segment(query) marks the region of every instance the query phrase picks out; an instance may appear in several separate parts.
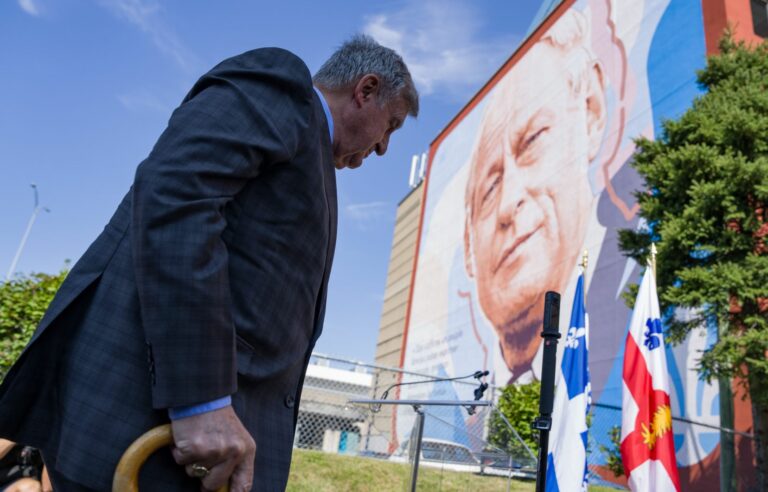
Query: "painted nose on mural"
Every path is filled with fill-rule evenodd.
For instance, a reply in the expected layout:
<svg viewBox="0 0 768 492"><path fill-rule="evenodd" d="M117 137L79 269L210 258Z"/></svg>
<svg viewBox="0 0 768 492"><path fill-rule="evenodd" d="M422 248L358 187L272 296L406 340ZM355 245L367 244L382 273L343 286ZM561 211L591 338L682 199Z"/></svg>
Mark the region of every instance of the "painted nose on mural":
<svg viewBox="0 0 768 492"><path fill-rule="evenodd" d="M498 213L498 224L501 229L506 229L513 225L520 211L524 207L525 201L525 188L522 182L513 170L514 165L506 165L501 184Z"/></svg>

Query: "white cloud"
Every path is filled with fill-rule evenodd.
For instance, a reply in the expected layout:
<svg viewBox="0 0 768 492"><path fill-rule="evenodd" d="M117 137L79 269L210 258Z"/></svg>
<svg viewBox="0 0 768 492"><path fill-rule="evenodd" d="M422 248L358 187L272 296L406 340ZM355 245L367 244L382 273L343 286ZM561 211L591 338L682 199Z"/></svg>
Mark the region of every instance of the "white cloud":
<svg viewBox="0 0 768 492"><path fill-rule="evenodd" d="M392 207L390 203L381 201L374 202L351 204L344 207L345 215L347 218L353 221L364 230L371 223L393 213Z"/></svg>
<svg viewBox="0 0 768 492"><path fill-rule="evenodd" d="M394 49L403 56L421 93L428 94L441 90L464 97L478 89L515 49L520 39L512 35L490 36L483 32L483 24L472 3L459 0L442 1L434 0L409 0L405 7L395 12L368 16L364 31L382 44Z"/></svg>
<svg viewBox="0 0 768 492"><path fill-rule="evenodd" d="M34 16L38 16L41 14L41 10L39 6L35 2L35 0L18 0L18 4L23 10L29 14Z"/></svg>
<svg viewBox="0 0 768 492"><path fill-rule="evenodd" d="M147 110L162 113L166 115L170 114L173 109L171 105L165 103L155 96L145 92L133 92L135 93L122 94L117 96L120 103L127 109L131 111L145 111Z"/></svg>
<svg viewBox="0 0 768 492"><path fill-rule="evenodd" d="M109 10L118 17L129 22L148 35L159 50L171 58L182 68L188 71L193 70L197 62L196 58L181 42L171 28L166 25L161 16L161 8L157 0L98 0L100 4Z"/></svg>

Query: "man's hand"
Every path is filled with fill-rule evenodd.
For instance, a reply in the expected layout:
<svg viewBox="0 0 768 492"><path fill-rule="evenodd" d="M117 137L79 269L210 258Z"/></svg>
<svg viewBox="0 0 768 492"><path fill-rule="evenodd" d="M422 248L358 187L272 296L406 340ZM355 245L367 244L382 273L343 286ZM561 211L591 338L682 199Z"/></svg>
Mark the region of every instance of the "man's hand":
<svg viewBox="0 0 768 492"><path fill-rule="evenodd" d="M22 478L12 483L8 488L2 489L6 492L41 492L41 485L38 481L31 478Z"/></svg>
<svg viewBox="0 0 768 492"><path fill-rule="evenodd" d="M253 480L256 444L235 413L231 406L193 416L172 421L172 429L175 446L172 450L175 461L179 464L185 466L187 474L193 477L192 464L202 465L211 471L202 480L203 489L213 491L229 482L231 492L250 492Z"/></svg>

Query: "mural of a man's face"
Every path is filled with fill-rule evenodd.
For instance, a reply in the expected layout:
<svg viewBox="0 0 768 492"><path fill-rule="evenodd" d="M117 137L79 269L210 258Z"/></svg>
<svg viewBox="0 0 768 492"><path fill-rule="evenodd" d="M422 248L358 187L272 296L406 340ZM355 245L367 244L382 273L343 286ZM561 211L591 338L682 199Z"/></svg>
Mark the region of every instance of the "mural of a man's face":
<svg viewBox="0 0 768 492"><path fill-rule="evenodd" d="M589 218L592 195L587 175L588 165L598 152L605 127L605 102L601 69L595 61L590 60L577 71L570 55L580 48L566 49L541 40L501 81L486 111L472 159L466 198L465 256L468 274L475 278L480 305L499 336L507 365L513 369L531 361L537 349L544 294L547 290L563 291L577 263Z"/></svg>

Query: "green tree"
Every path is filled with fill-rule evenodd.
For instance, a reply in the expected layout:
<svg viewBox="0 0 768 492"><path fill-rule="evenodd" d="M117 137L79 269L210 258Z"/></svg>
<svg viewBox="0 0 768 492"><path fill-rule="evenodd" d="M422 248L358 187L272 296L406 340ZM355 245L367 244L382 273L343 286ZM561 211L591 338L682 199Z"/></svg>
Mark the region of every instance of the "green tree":
<svg viewBox="0 0 768 492"><path fill-rule="evenodd" d="M606 467L617 477L624 475L624 468L620 450L621 436L621 426L612 426L608 433L610 444L611 446L599 445L599 449L606 459Z"/></svg>
<svg viewBox="0 0 768 492"><path fill-rule="evenodd" d="M54 275L40 273L17 276L11 280L0 283L0 380L2 380L29 340L51 301L69 271L65 269Z"/></svg>
<svg viewBox="0 0 768 492"><path fill-rule="evenodd" d="M504 388L498 402L497 409L501 412L531 451L536 455L538 451L538 435L530 426L539 413L540 382L533 382L529 384L519 385L511 384ZM490 423L489 442L493 445L508 452L514 456L519 457L528 455L519 441L507 424L498 414L494 413Z"/></svg>
<svg viewBox="0 0 768 492"><path fill-rule="evenodd" d="M760 490L766 490L766 442L768 422L768 246L765 242L768 228L768 41L751 48L727 35L720 42L720 54L710 57L705 68L698 72L698 82L705 91L679 119L664 122L662 135L655 141L638 138L634 166L644 179L646 191L637 193L641 216L649 226L641 231L620 230L620 246L626 254L642 262L649 252L651 242L657 243L657 281L663 311L672 313L672 307L690 308L684 311L675 311L668 327L667 339L673 343L681 341L694 329L712 320L718 323L719 341L699 359L699 371L709 380L716 378L736 378L744 384L751 398Z"/></svg>

